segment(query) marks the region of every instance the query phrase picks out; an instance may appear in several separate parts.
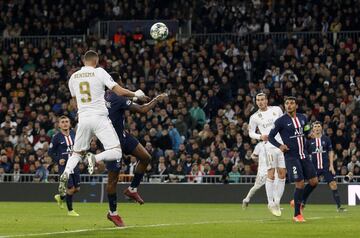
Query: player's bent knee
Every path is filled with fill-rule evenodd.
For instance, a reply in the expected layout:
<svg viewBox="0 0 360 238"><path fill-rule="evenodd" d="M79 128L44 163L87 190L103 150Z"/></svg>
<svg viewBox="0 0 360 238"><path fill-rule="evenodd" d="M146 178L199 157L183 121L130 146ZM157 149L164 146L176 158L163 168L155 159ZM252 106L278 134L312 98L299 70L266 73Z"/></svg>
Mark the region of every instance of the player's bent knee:
<svg viewBox="0 0 360 238"><path fill-rule="evenodd" d="M310 185L313 186L317 186L318 184L318 179L316 178L312 178L314 179L309 180Z"/></svg>
<svg viewBox="0 0 360 238"><path fill-rule="evenodd" d="M301 189L303 189L305 186L304 180L299 181L295 182L295 187Z"/></svg>
<svg viewBox="0 0 360 238"><path fill-rule="evenodd" d="M335 181L333 181L329 183L329 185L331 189L332 190L336 190L337 189L337 185Z"/></svg>
<svg viewBox="0 0 360 238"><path fill-rule="evenodd" d="M72 195L76 192L76 191L75 187L72 187L67 190L67 194Z"/></svg>
<svg viewBox="0 0 360 238"><path fill-rule="evenodd" d="M122 156L122 151L120 147L116 147L112 149L116 154L118 158L121 158Z"/></svg>
<svg viewBox="0 0 360 238"><path fill-rule="evenodd" d="M278 178L281 179L285 179L286 175L286 169L280 168L278 170Z"/></svg>

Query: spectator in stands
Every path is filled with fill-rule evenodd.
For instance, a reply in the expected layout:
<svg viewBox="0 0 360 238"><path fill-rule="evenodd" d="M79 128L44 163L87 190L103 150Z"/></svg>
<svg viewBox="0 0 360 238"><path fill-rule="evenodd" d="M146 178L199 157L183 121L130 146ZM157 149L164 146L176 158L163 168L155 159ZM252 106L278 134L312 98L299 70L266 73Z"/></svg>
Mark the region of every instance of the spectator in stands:
<svg viewBox="0 0 360 238"><path fill-rule="evenodd" d="M238 169L238 166L237 165L233 165L232 168L232 169L228 176L229 176L229 183L239 183L240 181L240 173Z"/></svg>
<svg viewBox="0 0 360 238"><path fill-rule="evenodd" d="M49 172L42 164L39 160L36 160L35 163L35 175L34 180L37 182L47 182L47 180ZM31 167L34 165L31 165L30 168L30 170L32 170Z"/></svg>
<svg viewBox="0 0 360 238"><path fill-rule="evenodd" d="M360 161L358 160L356 155L355 154L351 156L351 160L347 165L347 171L352 172L353 174L355 167L356 166L360 167Z"/></svg>

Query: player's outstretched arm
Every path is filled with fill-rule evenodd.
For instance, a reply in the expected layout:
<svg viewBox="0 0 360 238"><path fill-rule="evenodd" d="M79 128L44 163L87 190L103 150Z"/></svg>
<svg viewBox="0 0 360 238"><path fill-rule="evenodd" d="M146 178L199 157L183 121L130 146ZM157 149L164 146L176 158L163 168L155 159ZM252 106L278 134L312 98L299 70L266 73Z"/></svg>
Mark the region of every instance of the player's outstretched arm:
<svg viewBox="0 0 360 238"><path fill-rule="evenodd" d="M119 96L129 97L131 98L135 97L140 98L145 98L147 97L142 90L138 90L134 92L131 91L127 89L120 86L121 85L116 84L111 90L117 94Z"/></svg>
<svg viewBox="0 0 360 238"><path fill-rule="evenodd" d="M132 103L129 108L129 109L131 112L146 113L155 107L157 103L163 100L168 95L165 93L159 95L146 104L140 105L136 103Z"/></svg>

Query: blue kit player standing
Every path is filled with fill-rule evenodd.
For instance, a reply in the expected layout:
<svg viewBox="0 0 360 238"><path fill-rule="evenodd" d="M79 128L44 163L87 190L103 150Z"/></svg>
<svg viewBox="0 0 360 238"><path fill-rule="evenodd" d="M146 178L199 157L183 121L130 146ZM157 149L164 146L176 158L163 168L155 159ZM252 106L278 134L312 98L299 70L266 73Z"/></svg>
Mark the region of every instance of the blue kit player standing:
<svg viewBox="0 0 360 238"><path fill-rule="evenodd" d="M54 135L51 142L49 151L49 155L52 157L53 161L57 162L59 169L59 175L61 175L65 169L66 163L72 152L74 143L75 136L75 132L71 129L70 120L67 116L61 116L59 119L59 124L60 132ZM60 194L56 194L54 197L60 207L63 208L63 201L66 197L66 202L69 216L79 216L79 214L74 211L72 205L72 198L74 194L80 190L80 171L77 165L74 170L69 179L67 186L66 196L61 196Z"/></svg>
<svg viewBox="0 0 360 238"><path fill-rule="evenodd" d="M305 133L310 131L310 127L307 123L307 120L305 116L296 112L298 106L295 97L287 97L285 100L285 109L286 113L275 121L275 127L269 132L269 139L270 143L279 148L284 154L288 177L291 182L295 182L295 187L296 187L294 195L295 207L295 211L293 219L296 222L306 222L301 212L301 206L303 198L307 199L310 194L317 185L318 184L318 180L314 166L311 161L306 150L306 144ZM274 137L279 133L284 144L280 144ZM309 183L305 186L304 179L307 179Z"/></svg>
<svg viewBox="0 0 360 238"><path fill-rule="evenodd" d="M105 94L106 105L108 109L110 119L119 138L122 149L125 155L132 155L139 159L134 172L134 176L129 187L124 190L123 194L127 197L141 204L145 203L139 194L138 195L137 189L142 179L146 169L151 159L151 156L143 145L125 129L125 111L128 110L132 112L140 113L144 114L151 110L160 101L168 95L164 94L159 95L148 103L141 105L136 104L127 98L122 96L119 96L109 90ZM116 188L118 180L118 176L120 171L121 160L120 159L116 161L108 161L106 162L108 173L108 179L107 190L109 205L109 211L106 217L116 225L120 227L125 226L123 221L117 212L117 199ZM120 79L119 74L115 72L109 73L116 82Z"/></svg>
<svg viewBox="0 0 360 238"><path fill-rule="evenodd" d="M307 150L316 169L318 177L323 177L325 181L329 184L329 186L332 191L333 197L336 203L337 207L337 211L340 212L346 211L346 209L341 207L340 197L335 179L336 172L333 165L334 161L334 153L332 147L331 140L326 136L322 134L322 127L321 122L317 121L312 124L312 138L307 141ZM302 202L304 207L307 201L304 199Z"/></svg>

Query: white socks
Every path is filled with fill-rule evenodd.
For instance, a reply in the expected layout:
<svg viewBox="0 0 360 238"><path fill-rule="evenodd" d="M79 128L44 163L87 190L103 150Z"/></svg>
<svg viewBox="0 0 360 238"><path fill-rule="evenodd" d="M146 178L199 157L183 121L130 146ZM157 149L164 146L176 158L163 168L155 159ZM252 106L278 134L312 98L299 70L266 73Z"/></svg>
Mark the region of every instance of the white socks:
<svg viewBox="0 0 360 238"><path fill-rule="evenodd" d="M79 154L75 153L73 153L68 160L66 164L65 170L64 171L67 175L72 174L74 169L80 161L81 160L81 156Z"/></svg>
<svg viewBox="0 0 360 238"><path fill-rule="evenodd" d="M250 202L251 197L256 193L256 191L260 189L262 187L256 184L249 190L249 191L245 199L243 199L247 202Z"/></svg>
<svg viewBox="0 0 360 238"><path fill-rule="evenodd" d="M272 180L268 178L267 177L265 185L267 197L268 199L268 204L270 205L274 204L274 188L275 188L274 184L274 180Z"/></svg>
<svg viewBox="0 0 360 238"><path fill-rule="evenodd" d="M122 155L122 151L121 148L117 147L119 148L115 148L103 151L103 152L96 155L95 156L96 162L103 161L112 161L116 160L121 159Z"/></svg>
<svg viewBox="0 0 360 238"><path fill-rule="evenodd" d="M109 214L112 216L114 216L118 215L117 211L113 212L109 210Z"/></svg>
<svg viewBox="0 0 360 238"><path fill-rule="evenodd" d="M285 183L285 179L280 179L278 178L275 184L274 194L274 198L275 204L279 205L283 194L284 193Z"/></svg>

